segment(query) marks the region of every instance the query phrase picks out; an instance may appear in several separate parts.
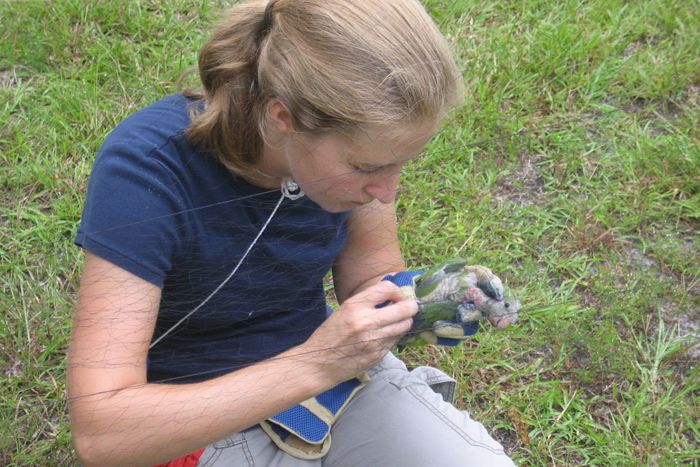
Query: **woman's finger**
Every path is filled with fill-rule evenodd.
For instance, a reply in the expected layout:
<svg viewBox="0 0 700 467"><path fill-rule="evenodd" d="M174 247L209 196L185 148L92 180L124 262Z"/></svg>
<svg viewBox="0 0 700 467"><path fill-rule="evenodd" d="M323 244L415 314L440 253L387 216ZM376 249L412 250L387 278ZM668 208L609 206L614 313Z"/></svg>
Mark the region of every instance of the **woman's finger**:
<svg viewBox="0 0 700 467"><path fill-rule="evenodd" d="M415 300L405 299L405 297L402 301L396 302L375 310L377 321L383 326L385 326L400 322L412 318L419 310L418 304Z"/></svg>
<svg viewBox="0 0 700 467"><path fill-rule="evenodd" d="M405 298L399 287L392 283L387 281L381 281L373 285L349 298L345 303L350 303L363 304L371 307L375 307L390 302L399 302L407 299Z"/></svg>

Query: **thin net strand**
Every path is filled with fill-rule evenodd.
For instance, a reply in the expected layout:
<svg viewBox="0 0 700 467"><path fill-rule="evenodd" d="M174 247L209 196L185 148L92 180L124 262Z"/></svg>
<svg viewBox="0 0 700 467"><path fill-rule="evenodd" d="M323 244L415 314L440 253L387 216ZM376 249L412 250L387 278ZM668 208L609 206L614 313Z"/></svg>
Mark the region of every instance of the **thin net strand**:
<svg viewBox="0 0 700 467"><path fill-rule="evenodd" d="M260 229L244 254L225 279L203 300L198 304L186 315L180 319L156 340L151 343L149 349L154 347L190 317L204 306L233 278L253 247L267 227L285 197L281 196L267 220ZM185 212L195 211L237 202L244 203L254 198L273 193L279 190L269 190L251 195L209 204L169 214L165 216L157 216L127 224L112 227L104 230L112 230L122 227L151 221ZM144 384L174 382L197 376L204 376L223 371L234 371L252 363L246 361L240 364L227 366L202 372L186 374L174 377L155 380ZM449 152L479 146L494 141L506 139L502 137L492 137L469 143L426 153L427 156ZM295 354L289 358L306 355L312 355L318 352L342 348L344 345ZM550 128L567 124L572 122L559 122L554 124L544 126L527 132L536 133ZM419 329L404 335L412 335L420 333L430 329ZM520 314L526 312L535 312L537 308L520 309ZM77 396L78 398L101 394L101 391L96 393ZM524 136L522 131L512 134L511 137ZM266 359L276 359L285 358L273 356ZM356 171L349 171L341 175L347 175ZM115 389L104 392L114 392L122 389ZM362 342L356 342L348 345L355 345ZM274 297L265 297L269 299L274 301ZM196 343L191 347L199 347Z"/></svg>
<svg viewBox="0 0 700 467"><path fill-rule="evenodd" d="M85 232L88 234L97 234L141 224L173 216L226 205L232 203L241 202L274 193L279 191L279 189L271 189L262 192L217 202L182 210L174 211L168 214L146 218L137 221L116 225L108 228ZM492 142L503 141L509 138L521 137L527 134L534 133L538 133L553 128L571 124L581 121L582 117L578 117L547 125L544 125L530 130L522 129L507 136L495 136L464 144L428 152L421 155L421 157L425 157L452 152L463 149L468 149L481 146ZM352 170L330 177L310 181L310 185L323 182L333 178L338 178L359 172L356 170ZM617 109L609 109L604 111L600 111L600 115L604 115L620 111Z"/></svg>
<svg viewBox="0 0 700 467"><path fill-rule="evenodd" d="M287 182L283 179L282 186L282 194L266 221L246 250L238 262L227 277L201 302L191 311L184 316L156 339L149 347L150 350L155 346L172 332L191 316L199 310L230 281L264 232L281 205L285 198L289 198L290 194Z"/></svg>

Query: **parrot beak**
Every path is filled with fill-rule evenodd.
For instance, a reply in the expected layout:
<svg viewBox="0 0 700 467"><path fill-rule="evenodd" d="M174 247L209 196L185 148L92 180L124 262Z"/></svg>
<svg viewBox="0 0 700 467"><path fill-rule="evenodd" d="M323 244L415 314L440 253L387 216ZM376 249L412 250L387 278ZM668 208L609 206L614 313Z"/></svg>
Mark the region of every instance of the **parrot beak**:
<svg viewBox="0 0 700 467"><path fill-rule="evenodd" d="M506 301L503 305L506 310L512 309L514 312L507 314L489 316L488 319L493 326L498 330L502 330L514 323L517 319L517 312L519 308L519 303L512 304Z"/></svg>
<svg viewBox="0 0 700 467"><path fill-rule="evenodd" d="M502 330L508 327L508 326L516 321L516 316L502 316L498 317L489 318L490 323L498 330Z"/></svg>

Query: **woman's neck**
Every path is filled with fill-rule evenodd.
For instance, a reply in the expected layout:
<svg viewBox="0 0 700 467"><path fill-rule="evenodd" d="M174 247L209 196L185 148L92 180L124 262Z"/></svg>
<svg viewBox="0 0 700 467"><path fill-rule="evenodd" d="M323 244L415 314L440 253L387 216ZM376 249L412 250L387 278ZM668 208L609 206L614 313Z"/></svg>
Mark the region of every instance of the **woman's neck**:
<svg viewBox="0 0 700 467"><path fill-rule="evenodd" d="M280 186L282 179L289 176L289 171L287 165L283 147L278 148L269 146L265 144L262 151L262 155L249 172L245 174L244 178L255 185L266 188L276 188Z"/></svg>
<svg viewBox="0 0 700 467"><path fill-rule="evenodd" d="M272 189L280 187L282 181L282 177L279 177L268 174L256 168L252 169L244 174L238 174L243 178L249 183L256 186L263 188L267 188Z"/></svg>

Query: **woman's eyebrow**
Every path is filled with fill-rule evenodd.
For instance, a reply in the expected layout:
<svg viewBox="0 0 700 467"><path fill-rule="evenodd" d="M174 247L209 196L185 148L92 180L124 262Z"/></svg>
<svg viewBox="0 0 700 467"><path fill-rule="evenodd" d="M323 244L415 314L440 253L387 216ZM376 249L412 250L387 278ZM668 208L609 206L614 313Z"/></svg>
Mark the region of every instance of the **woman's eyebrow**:
<svg viewBox="0 0 700 467"><path fill-rule="evenodd" d="M407 157L407 158L384 164L374 164L371 162L366 162L358 161L354 164L364 169L373 170L395 166L404 164L411 161L416 160L427 153L425 146L423 149L413 156Z"/></svg>

